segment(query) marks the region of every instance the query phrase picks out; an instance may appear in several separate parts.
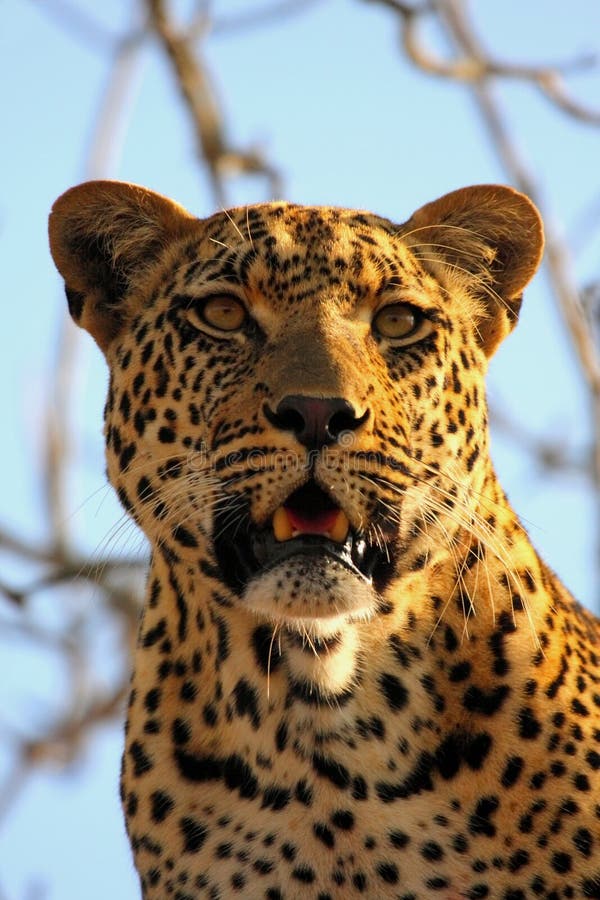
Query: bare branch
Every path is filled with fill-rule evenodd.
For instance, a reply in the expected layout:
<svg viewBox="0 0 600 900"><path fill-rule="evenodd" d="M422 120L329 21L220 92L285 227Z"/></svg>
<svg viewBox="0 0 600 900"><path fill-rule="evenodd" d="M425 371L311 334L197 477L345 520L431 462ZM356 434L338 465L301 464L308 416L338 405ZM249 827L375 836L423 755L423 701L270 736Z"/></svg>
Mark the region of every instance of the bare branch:
<svg viewBox="0 0 600 900"><path fill-rule="evenodd" d="M211 32L215 34L224 33L229 34L238 31L246 31L251 28L256 28L296 15L305 13L309 7L322 3L324 0L280 0L280 2L266 4L249 9L233 17L223 17L215 19L211 26Z"/></svg>
<svg viewBox="0 0 600 900"><path fill-rule="evenodd" d="M593 125L600 125L600 111L585 106L570 95L562 75L594 67L599 62L596 55L588 54L563 62L535 66L511 63L496 59L474 39L462 5L462 0L438 0L414 6L397 0L365 0L365 2L376 2L398 13L402 21L402 44L407 57L421 70L432 75L458 81L475 82L492 77L527 81L539 89L541 93L557 107L574 118ZM426 17L434 17L438 20L451 18L451 25L462 53L459 59L447 60L425 45L420 29L421 20Z"/></svg>
<svg viewBox="0 0 600 900"><path fill-rule="evenodd" d="M55 20L62 30L70 34L79 42L85 43L96 52L104 52L113 48L117 40L117 36L112 32L108 30L93 17L81 9L79 5L63 0L33 0L36 7L51 19Z"/></svg>
<svg viewBox="0 0 600 900"><path fill-rule="evenodd" d="M257 150L238 150L230 145L227 138L222 114L216 98L209 72L194 47L190 33L177 28L168 13L166 0L146 0L151 25L168 56L182 97L190 115L197 139L199 155L208 170L215 201L220 206L226 206L225 178L232 175L253 174L266 176L272 196L278 195L280 189L279 176L275 169L267 163Z"/></svg>

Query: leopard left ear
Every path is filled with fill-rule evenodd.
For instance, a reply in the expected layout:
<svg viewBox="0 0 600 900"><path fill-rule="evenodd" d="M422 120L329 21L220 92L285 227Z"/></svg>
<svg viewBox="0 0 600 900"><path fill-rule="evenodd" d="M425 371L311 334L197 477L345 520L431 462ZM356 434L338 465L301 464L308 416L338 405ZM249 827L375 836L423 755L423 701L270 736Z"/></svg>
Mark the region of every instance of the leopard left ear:
<svg viewBox="0 0 600 900"><path fill-rule="evenodd" d="M523 290L538 268L544 248L543 226L538 210L525 195L509 187L500 185L477 185L452 192L420 208L401 229L403 240L434 274L440 263L465 276L468 288L483 304L481 316L477 324L478 339L489 358L498 345L516 324L522 300Z"/></svg>
<svg viewBox="0 0 600 900"><path fill-rule="evenodd" d="M69 189L55 202L49 220L50 249L55 263L64 280L71 315L76 324L88 330L104 352L133 316L144 289L144 279L167 249L196 228L198 220L172 200L140 186L116 181L91 181Z"/></svg>

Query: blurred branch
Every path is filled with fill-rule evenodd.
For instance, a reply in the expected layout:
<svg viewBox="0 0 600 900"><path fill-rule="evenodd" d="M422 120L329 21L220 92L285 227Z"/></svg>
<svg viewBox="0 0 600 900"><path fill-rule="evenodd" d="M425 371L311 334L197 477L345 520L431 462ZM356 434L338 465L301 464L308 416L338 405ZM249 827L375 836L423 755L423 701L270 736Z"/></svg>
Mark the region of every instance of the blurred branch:
<svg viewBox="0 0 600 900"><path fill-rule="evenodd" d="M196 35L179 28L169 14L167 0L146 0L150 24L168 57L180 92L191 119L196 135L199 155L208 172L215 202L219 206L226 206L225 178L233 175L248 174L264 176L268 181L271 196L276 196L281 192L278 172L255 150L239 150L230 145L226 136L222 112L217 101L209 71L194 45Z"/></svg>
<svg viewBox="0 0 600 900"><path fill-rule="evenodd" d="M600 111L585 106L570 95L564 81L564 75L592 68L599 64L596 54L588 54L563 62L538 66L510 63L496 59L474 38L464 7L463 0L433 0L429 3L414 5L393 0L364 0L370 2L389 7L400 15L402 20L402 45L407 56L415 65L428 74L464 82L475 82L492 77L526 81L538 88L549 101L573 117L594 125L600 125ZM463 54L460 58L449 60L435 53L425 44L420 30L421 22L426 17L436 17L437 21L447 20Z"/></svg>
<svg viewBox="0 0 600 900"><path fill-rule="evenodd" d="M95 51L103 53L113 47L117 38L115 34L103 26L97 19L86 12L78 5L67 0L32 0L38 10L57 22L62 31L71 34L76 41L87 45Z"/></svg>
<svg viewBox="0 0 600 900"><path fill-rule="evenodd" d="M293 15L305 13L308 7L324 2L321 0L280 0L280 2L265 4L248 9L234 16L216 18L211 25L211 32L215 34L224 33L228 34L238 31L246 31L252 28L262 27Z"/></svg>

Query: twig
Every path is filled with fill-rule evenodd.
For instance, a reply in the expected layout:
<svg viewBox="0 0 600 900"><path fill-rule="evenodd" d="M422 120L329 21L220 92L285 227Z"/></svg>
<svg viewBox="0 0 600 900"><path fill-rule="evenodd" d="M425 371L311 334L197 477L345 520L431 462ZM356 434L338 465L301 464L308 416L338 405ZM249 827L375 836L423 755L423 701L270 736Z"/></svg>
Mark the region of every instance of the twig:
<svg viewBox="0 0 600 900"><path fill-rule="evenodd" d="M492 77L505 79L524 80L535 86L554 105L578 120L594 125L600 124L600 111L581 104L568 93L563 75L597 66L598 60L596 54L586 54L569 61L535 66L511 63L494 58L479 43L474 41L460 0L438 0L414 6L397 0L365 0L365 2L376 2L393 10L402 17L402 44L407 57L418 67L429 74L458 81L473 82ZM452 19L452 27L463 54L460 58L451 60L444 58L425 45L420 30L421 20L427 16Z"/></svg>
<svg viewBox="0 0 600 900"><path fill-rule="evenodd" d="M170 61L177 84L191 119L196 135L199 156L207 167L216 205L226 206L225 178L232 175L245 174L257 174L267 178L272 197L280 193L279 175L275 169L265 161L258 151L234 149L228 142L221 110L217 102L210 75L199 54L195 49L189 32L178 29L168 14L166 0L146 0L150 22Z"/></svg>
<svg viewBox="0 0 600 900"><path fill-rule="evenodd" d="M323 0L281 0L278 2L257 6L240 13L236 16L216 18L211 25L211 33L216 34L224 33L228 34L238 31L246 31L251 28L263 27L265 24L269 24L291 16L305 13L308 8L323 2Z"/></svg>

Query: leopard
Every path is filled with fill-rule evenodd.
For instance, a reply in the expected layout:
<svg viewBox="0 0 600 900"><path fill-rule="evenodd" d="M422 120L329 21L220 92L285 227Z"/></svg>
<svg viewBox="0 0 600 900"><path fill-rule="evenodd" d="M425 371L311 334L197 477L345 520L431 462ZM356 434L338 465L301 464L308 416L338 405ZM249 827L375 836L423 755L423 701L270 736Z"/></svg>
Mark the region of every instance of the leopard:
<svg viewBox="0 0 600 900"><path fill-rule="evenodd" d="M482 184L459 189L423 206L401 224L365 211L275 201L234 208L200 219L166 196L134 184L103 180L76 185L55 201L49 224L51 253L65 285L70 315L96 341L109 366L104 435L108 476L125 511L149 539L150 562L134 657L120 783L125 822L144 900L253 897L268 900L331 900L363 896L374 900L600 898L600 622L577 603L536 551L497 479L491 458L485 380L488 361L517 322L524 290L539 266L544 244L542 218L530 199L510 186Z"/></svg>

